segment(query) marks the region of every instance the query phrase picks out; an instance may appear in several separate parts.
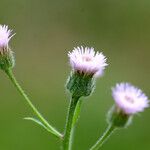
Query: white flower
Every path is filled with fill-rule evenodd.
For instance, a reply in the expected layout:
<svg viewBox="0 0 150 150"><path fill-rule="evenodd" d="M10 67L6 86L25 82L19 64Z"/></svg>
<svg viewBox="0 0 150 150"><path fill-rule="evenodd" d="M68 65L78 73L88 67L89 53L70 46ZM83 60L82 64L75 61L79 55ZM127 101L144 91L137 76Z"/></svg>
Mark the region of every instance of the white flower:
<svg viewBox="0 0 150 150"><path fill-rule="evenodd" d="M117 84L112 90L112 94L117 106L126 114L134 114L140 112L142 112L145 108L149 107L149 101L147 96L139 89L128 83L119 83L121 84Z"/></svg>
<svg viewBox="0 0 150 150"><path fill-rule="evenodd" d="M8 43L10 39L11 39L13 35L11 35L12 31L13 30L8 29L8 26L4 25L0 25L0 49L2 49L8 46Z"/></svg>
<svg viewBox="0 0 150 150"><path fill-rule="evenodd" d="M69 59L70 57L70 62L71 66L73 69L73 70L78 72L87 74L97 76L95 77L100 76L103 74L103 71L107 65L105 56L101 53L97 52L94 51L94 48L90 48L86 47L84 49L81 45L81 47L74 48L74 50L73 51L68 53Z"/></svg>

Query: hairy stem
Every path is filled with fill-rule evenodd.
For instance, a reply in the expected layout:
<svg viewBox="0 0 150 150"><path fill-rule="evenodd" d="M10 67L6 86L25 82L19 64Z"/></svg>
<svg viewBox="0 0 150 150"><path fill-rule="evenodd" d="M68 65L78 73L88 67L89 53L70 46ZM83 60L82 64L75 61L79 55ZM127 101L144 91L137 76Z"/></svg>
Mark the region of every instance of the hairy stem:
<svg viewBox="0 0 150 150"><path fill-rule="evenodd" d="M71 148L72 145L73 137L74 124L74 120L76 120L75 117L77 117L75 112L76 112L77 105L79 101L79 97L72 97L72 100L71 98L70 103L67 117L66 121L66 125L64 134L63 145L63 150L71 150L72 146Z"/></svg>
<svg viewBox="0 0 150 150"><path fill-rule="evenodd" d="M89 149L91 150L98 150L104 143L109 137L111 135L115 128L115 126L111 125L108 126L108 127L102 136L103 137L100 137L96 143Z"/></svg>
<svg viewBox="0 0 150 150"><path fill-rule="evenodd" d="M11 69L9 69L5 70L5 71L11 81L19 92L24 98L35 114L44 125L49 129L52 134L53 134L57 137L62 138L61 132L60 134L55 128L51 126L48 122L40 113L33 104L30 100L29 98L19 84L16 79Z"/></svg>

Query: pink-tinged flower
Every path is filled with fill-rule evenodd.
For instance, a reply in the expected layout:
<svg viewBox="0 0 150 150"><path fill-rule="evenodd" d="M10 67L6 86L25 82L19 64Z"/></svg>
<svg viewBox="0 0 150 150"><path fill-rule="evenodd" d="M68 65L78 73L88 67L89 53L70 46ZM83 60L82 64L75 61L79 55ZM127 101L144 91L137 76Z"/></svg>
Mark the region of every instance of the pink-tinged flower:
<svg viewBox="0 0 150 150"><path fill-rule="evenodd" d="M112 90L112 94L118 108L120 108L124 113L129 115L132 114L133 114L144 111L145 108L149 107L149 101L147 96L139 89L128 83L119 83L121 84L117 84Z"/></svg>
<svg viewBox="0 0 150 150"><path fill-rule="evenodd" d="M11 35L12 31L13 30L8 29L8 26L4 25L0 25L0 49L2 49L8 46L8 43L10 39L11 39L13 35Z"/></svg>
<svg viewBox="0 0 150 150"><path fill-rule="evenodd" d="M13 35L14 37L14 33L12 36L12 30L8 29L8 26L4 25L0 25L0 69L7 71L9 69L14 67L15 61L13 53L9 47L9 42L12 37Z"/></svg>
<svg viewBox="0 0 150 150"><path fill-rule="evenodd" d="M102 75L103 73L103 71L107 65L106 61L106 57L101 53L97 52L94 51L94 48L90 48L86 47L84 49L81 45L81 47L74 48L74 50L73 51L68 53L69 59L70 57L70 61L71 67L72 67L74 71L76 71L80 73L88 74L89 75L93 75L97 77Z"/></svg>

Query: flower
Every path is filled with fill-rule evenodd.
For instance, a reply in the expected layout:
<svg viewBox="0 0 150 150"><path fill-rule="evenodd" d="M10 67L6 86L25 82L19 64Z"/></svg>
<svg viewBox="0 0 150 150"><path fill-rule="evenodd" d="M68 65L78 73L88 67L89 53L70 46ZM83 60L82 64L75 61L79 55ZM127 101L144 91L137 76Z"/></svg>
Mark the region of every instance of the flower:
<svg viewBox="0 0 150 150"><path fill-rule="evenodd" d="M117 84L112 90L112 94L118 108L120 108L125 114L130 115L140 112L142 112L145 108L149 107L149 101L147 96L139 89L128 83L119 83L121 84Z"/></svg>
<svg viewBox="0 0 150 150"><path fill-rule="evenodd" d="M13 35L15 34L11 35L12 31L13 30L8 29L8 26L4 25L0 25L0 49L3 49L8 46L8 44L9 40L13 37L11 36L15 36Z"/></svg>
<svg viewBox="0 0 150 150"><path fill-rule="evenodd" d="M13 53L9 47L8 44L10 40L14 35L14 33L12 36L11 32L12 34L12 30L8 29L8 26L4 25L0 25L0 69L5 70L5 71L9 69L14 67L15 61Z"/></svg>
<svg viewBox="0 0 150 150"><path fill-rule="evenodd" d="M94 48L90 48L86 47L84 49L81 45L81 47L74 48L74 50L73 51L68 53L68 55L70 59L70 64L74 71L77 72L86 74L91 75L95 75L97 77L102 75L103 73L103 71L107 65L106 61L106 57L101 53L100 52L96 52L95 53Z"/></svg>

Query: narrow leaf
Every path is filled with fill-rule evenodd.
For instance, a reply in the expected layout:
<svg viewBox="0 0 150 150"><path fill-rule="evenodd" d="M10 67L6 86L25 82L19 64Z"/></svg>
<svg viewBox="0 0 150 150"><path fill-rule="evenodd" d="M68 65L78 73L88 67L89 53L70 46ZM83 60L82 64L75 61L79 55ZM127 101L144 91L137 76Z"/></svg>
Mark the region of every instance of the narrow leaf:
<svg viewBox="0 0 150 150"><path fill-rule="evenodd" d="M62 138L62 135L57 131L56 130L54 131L50 128L49 128L46 126L39 120L35 118L29 117L23 118L26 120L30 120L34 122L39 125L45 129L49 132L56 136L57 137Z"/></svg>
<svg viewBox="0 0 150 150"><path fill-rule="evenodd" d="M37 119L35 118L29 117L23 118L26 120L30 120L36 123L44 128L49 131L49 129L41 122Z"/></svg>

